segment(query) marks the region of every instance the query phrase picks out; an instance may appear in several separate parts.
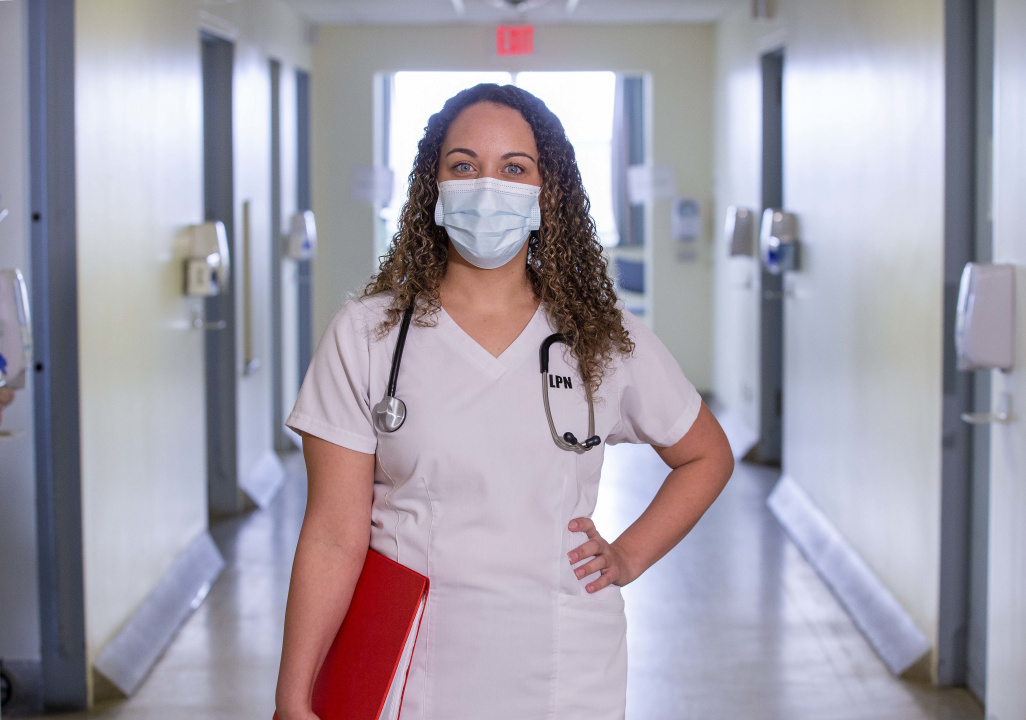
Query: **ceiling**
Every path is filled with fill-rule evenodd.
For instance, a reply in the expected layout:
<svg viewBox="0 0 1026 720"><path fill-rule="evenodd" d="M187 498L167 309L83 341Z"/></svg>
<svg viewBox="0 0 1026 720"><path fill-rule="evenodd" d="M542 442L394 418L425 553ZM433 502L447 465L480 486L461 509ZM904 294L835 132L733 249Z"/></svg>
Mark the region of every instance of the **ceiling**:
<svg viewBox="0 0 1026 720"><path fill-rule="evenodd" d="M525 10L503 7L501 0L284 0L310 22L325 24L437 24L463 23L480 24L523 23L614 23L711 22L717 20L735 0L528 0L526 4L535 6Z"/></svg>

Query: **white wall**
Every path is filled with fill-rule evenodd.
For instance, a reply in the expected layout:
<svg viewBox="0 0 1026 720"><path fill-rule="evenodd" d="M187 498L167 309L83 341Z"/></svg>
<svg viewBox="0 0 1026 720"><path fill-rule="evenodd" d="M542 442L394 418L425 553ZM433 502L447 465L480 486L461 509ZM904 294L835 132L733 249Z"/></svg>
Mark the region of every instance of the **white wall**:
<svg viewBox="0 0 1026 720"><path fill-rule="evenodd" d="M652 140L653 162L673 165L678 193L699 198L705 203L708 235L711 192L713 26L670 24L661 26L537 26L534 56L504 59L495 55L493 27L452 26L322 27L314 52L313 101L313 202L318 221L320 247L315 269L314 333L318 337L347 292L361 289L375 268L372 209L349 198L351 168L373 163L374 131L372 114L374 73L407 70L604 70L651 73ZM670 233L669 200L654 203L652 237L654 279L652 285L654 327L697 387L703 390L711 387L710 264L708 243L702 243L698 263L678 263Z"/></svg>
<svg viewBox="0 0 1026 720"><path fill-rule="evenodd" d="M76 7L76 103L82 471L87 650L90 663L154 586L180 551L207 526L203 336L187 324L195 303L181 296L185 227L203 220L203 196L200 26L218 25L237 35L234 80L236 248L241 248L242 201L251 201L254 354L264 362L259 372L239 380L239 458L243 473L270 449L270 153L269 58L281 58L285 74L310 63L301 20L279 0L220 6L196 1L164 3L89 0Z"/></svg>
<svg viewBox="0 0 1026 720"><path fill-rule="evenodd" d="M1026 0L996 0L995 136L994 141L994 262L1016 264L1016 363L1012 373L993 372L993 401L996 405L1003 392L1011 395L1015 421L1011 425L992 425L988 612L987 709L989 720L1013 720L1026 717L1026 616L1026 527L1023 522L1026 512L1026 356L1026 220L1026 108Z"/></svg>
<svg viewBox="0 0 1026 720"><path fill-rule="evenodd" d="M803 487L901 603L932 643L936 641L939 547L943 219L943 3L939 0L844 2L840 0L780 0L784 50L784 205L799 215L805 267L787 281L793 296L785 301L783 470ZM759 95L757 54L751 44L760 33L740 8L721 28L717 95L722 109L717 162L718 204L757 205L758 160L756 119ZM738 324L717 335L715 364L724 368L716 387L735 411L754 418L753 409L738 401L738 383L755 371L751 360L754 311L727 285L728 267L717 269L717 319Z"/></svg>
<svg viewBox="0 0 1026 720"><path fill-rule="evenodd" d="M32 382L34 373L30 372L25 389L17 392L15 402L4 411L0 430L22 431L19 436L0 440L0 602L0 659L37 661L40 657L40 640L36 535L35 475ZM0 268L20 268L30 282L30 242L27 104L27 0L0 3L0 129L0 212L8 209L8 215L0 223Z"/></svg>

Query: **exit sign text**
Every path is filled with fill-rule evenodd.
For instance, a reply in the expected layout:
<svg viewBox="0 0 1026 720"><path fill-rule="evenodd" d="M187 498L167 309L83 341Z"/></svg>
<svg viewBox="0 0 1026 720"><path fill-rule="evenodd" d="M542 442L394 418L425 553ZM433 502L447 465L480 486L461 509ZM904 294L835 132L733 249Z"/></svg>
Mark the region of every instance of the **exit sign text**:
<svg viewBox="0 0 1026 720"><path fill-rule="evenodd" d="M534 27L530 25L512 26L498 26L496 33L496 51L499 56L532 55L534 48Z"/></svg>

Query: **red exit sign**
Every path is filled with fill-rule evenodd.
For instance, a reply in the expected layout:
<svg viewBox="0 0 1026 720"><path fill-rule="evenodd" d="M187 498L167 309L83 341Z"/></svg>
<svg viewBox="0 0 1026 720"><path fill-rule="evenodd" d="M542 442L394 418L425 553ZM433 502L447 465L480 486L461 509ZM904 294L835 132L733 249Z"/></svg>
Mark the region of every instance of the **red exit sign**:
<svg viewBox="0 0 1026 720"><path fill-rule="evenodd" d="M530 25L512 26L503 25L498 27L496 33L496 51L499 56L532 55L534 48L534 27Z"/></svg>

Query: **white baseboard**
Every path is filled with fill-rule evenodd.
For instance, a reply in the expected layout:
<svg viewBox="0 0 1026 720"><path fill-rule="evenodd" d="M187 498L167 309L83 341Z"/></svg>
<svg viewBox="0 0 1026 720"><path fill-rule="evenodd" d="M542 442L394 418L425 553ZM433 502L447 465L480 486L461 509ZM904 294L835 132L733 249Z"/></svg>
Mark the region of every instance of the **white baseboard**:
<svg viewBox="0 0 1026 720"><path fill-rule="evenodd" d="M284 483L286 476L285 470L281 461L273 450L267 450L265 453L249 472L244 475L240 482L240 487L259 508L264 509L269 505Z"/></svg>
<svg viewBox="0 0 1026 720"><path fill-rule="evenodd" d="M809 562L831 589L872 646L893 673L899 675L908 669L931 649L930 643L908 614L826 516L812 501L798 483L788 476L782 476L767 500L770 509Z"/></svg>
<svg viewBox="0 0 1026 720"><path fill-rule="evenodd" d="M131 696L141 684L191 612L200 605L225 565L224 561L208 531L204 530L179 555L151 593L110 642L102 649L93 666L126 696Z"/></svg>

